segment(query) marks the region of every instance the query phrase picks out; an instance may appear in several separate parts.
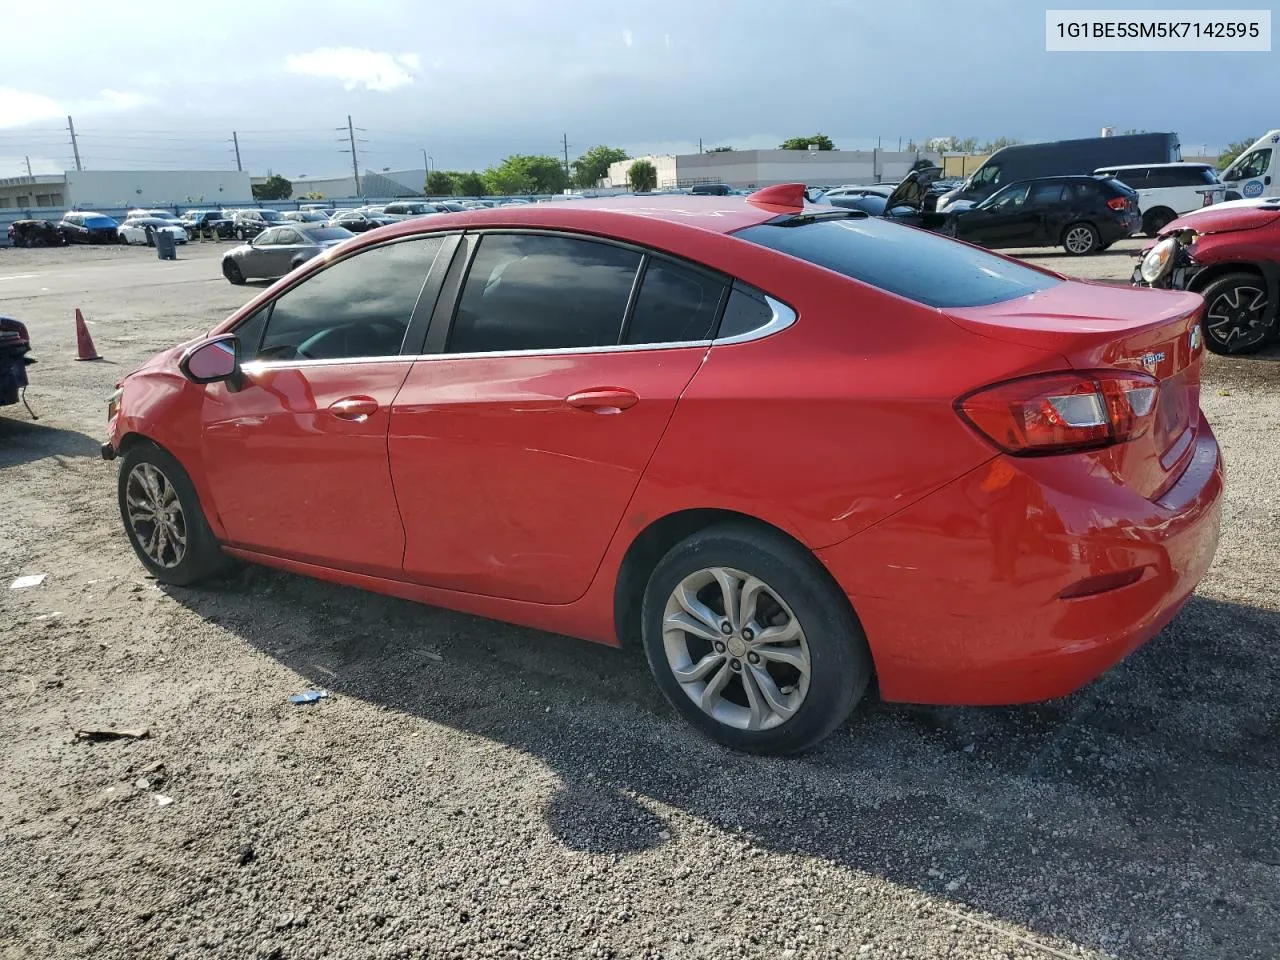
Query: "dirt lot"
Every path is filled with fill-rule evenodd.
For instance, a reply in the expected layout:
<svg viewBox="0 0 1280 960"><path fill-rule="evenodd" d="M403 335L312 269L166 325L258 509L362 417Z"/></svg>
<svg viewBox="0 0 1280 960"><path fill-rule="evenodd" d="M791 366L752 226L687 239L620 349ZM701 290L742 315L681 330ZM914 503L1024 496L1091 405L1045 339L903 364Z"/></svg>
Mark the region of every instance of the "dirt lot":
<svg viewBox="0 0 1280 960"><path fill-rule="evenodd" d="M249 567L211 589L162 589L145 577L121 533L115 505L115 467L97 458L112 383L152 352L208 328L254 292L222 281L214 248L192 245L168 263L144 249L0 250L0 310L27 321L38 348L30 396L42 419L33 424L19 406L0 415L0 959L42 957L922 957L1276 958L1280 939L1280 492L1280 357L1207 362L1204 403L1229 460L1229 499L1215 568L1183 614L1156 640L1079 695L1030 709L912 709L869 703L821 750L783 762L737 756L699 739L665 706L638 656ZM1056 268L1121 281L1132 263L1121 250L1086 259L1042 258ZM74 363L73 307L84 308L103 363ZM148 739L76 743L73 728L147 727ZM286 697L314 686L334 694L312 707L290 707ZM41 573L42 585L12 591L13 577Z"/></svg>

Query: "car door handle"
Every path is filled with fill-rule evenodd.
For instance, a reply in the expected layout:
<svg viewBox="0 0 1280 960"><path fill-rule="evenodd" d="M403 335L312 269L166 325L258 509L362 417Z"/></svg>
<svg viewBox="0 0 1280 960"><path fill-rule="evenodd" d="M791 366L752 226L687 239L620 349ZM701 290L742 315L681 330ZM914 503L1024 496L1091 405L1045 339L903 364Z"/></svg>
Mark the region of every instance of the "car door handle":
<svg viewBox="0 0 1280 960"><path fill-rule="evenodd" d="M573 407L597 414L617 414L635 405L639 398L635 393L624 388L597 388L574 393L566 398L566 402Z"/></svg>
<svg viewBox="0 0 1280 960"><path fill-rule="evenodd" d="M378 408L378 402L369 396L354 396L340 399L331 404L328 409L331 414L340 419L356 422L365 422Z"/></svg>

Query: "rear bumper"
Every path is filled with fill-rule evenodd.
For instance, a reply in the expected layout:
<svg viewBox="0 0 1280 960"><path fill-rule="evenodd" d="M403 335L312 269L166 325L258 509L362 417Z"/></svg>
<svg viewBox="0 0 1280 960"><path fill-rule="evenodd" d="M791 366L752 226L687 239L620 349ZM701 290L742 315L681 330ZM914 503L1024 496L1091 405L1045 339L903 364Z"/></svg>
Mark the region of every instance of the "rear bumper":
<svg viewBox="0 0 1280 960"><path fill-rule="evenodd" d="M918 703L991 705L1032 702L1063 696L1084 686L1160 631L1177 613L1208 570L1217 544L1224 472L1216 439L1202 416L1193 457L1181 478L1158 502L1148 501L1102 478L1053 477L1053 458L1027 462L1001 456L873 528L817 553L851 599L869 640L884 699ZM1096 578L1137 572L1136 582L1089 595L1061 598Z"/></svg>

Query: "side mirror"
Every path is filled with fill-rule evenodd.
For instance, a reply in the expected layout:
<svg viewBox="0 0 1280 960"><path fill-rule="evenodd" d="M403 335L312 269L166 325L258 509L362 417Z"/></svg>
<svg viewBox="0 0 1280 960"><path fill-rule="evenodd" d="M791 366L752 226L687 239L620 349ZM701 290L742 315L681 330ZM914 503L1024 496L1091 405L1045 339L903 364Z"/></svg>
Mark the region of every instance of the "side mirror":
<svg viewBox="0 0 1280 960"><path fill-rule="evenodd" d="M238 380L240 373L238 338L233 334L225 334L197 344L187 350L178 364L183 375L193 383L204 384Z"/></svg>

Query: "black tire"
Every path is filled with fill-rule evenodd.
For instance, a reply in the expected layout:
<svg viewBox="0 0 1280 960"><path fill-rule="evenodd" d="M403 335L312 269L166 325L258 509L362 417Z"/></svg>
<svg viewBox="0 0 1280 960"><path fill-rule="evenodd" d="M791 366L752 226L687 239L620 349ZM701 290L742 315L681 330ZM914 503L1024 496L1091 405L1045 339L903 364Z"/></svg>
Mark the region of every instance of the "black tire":
<svg viewBox="0 0 1280 960"><path fill-rule="evenodd" d="M118 240L119 244L129 246L129 242L125 234L118 234Z"/></svg>
<svg viewBox="0 0 1280 960"><path fill-rule="evenodd" d="M651 573L642 602L642 635L646 656L657 684L670 703L697 729L728 747L758 754L787 754L802 751L821 741L846 720L866 689L872 673L871 657L864 634L845 598L824 569L805 549L781 534L743 522L728 522L699 531L672 547ZM703 711L675 675L667 654L663 628L668 602L681 582L711 568L728 568L761 580L780 603L764 599L778 615L786 618L785 603L802 629L810 666L808 688L792 715L773 726L752 730L724 722ZM745 679L731 673L723 688L722 706L732 700L738 713L746 708ZM758 657L751 669L740 649L734 671L775 668ZM726 671L735 663L730 650L712 655L709 641L700 640L709 655L721 660ZM718 617L725 612L715 607L718 585L710 585L707 604ZM695 651L686 643L684 650L692 661ZM788 689L775 677L775 691ZM719 668L709 674L713 680L721 674Z"/></svg>
<svg viewBox="0 0 1280 960"><path fill-rule="evenodd" d="M145 568L160 582L177 585L188 585L210 577L225 567L228 562L206 521L193 485L179 462L165 450L148 441L140 441L129 448L121 458L118 477L118 502L122 520L131 545ZM141 541L150 539L155 525L131 519L130 496L138 503L138 492L146 487L138 468L150 468L159 474L174 494L179 511L166 529L178 530L185 539L185 545L180 554L171 544L167 552L164 546L157 548L160 556L176 562L159 563L148 554ZM136 507L131 511L135 517L139 514Z"/></svg>
<svg viewBox="0 0 1280 960"><path fill-rule="evenodd" d="M228 281L235 285L242 285L246 282L243 274L237 263L232 259L229 258L223 261L222 267L224 275Z"/></svg>
<svg viewBox="0 0 1280 960"><path fill-rule="evenodd" d="M1277 319L1276 305L1269 302L1267 283L1260 275L1243 271L1220 275L1199 291L1206 302L1201 324L1206 349L1221 355L1237 355L1255 352L1263 347L1276 329Z"/></svg>
<svg viewBox="0 0 1280 960"><path fill-rule="evenodd" d="M1143 221L1143 230L1146 236L1154 239L1170 223L1178 217L1177 213L1169 208L1159 207L1144 214Z"/></svg>
<svg viewBox="0 0 1280 960"><path fill-rule="evenodd" d="M246 232L242 227L236 231L236 238L242 243L247 241L247 237Z"/></svg>
<svg viewBox="0 0 1280 960"><path fill-rule="evenodd" d="M1061 243L1064 249L1069 255L1078 256L1088 255L1097 252L1100 246L1100 236L1096 227L1085 221L1078 221L1070 224L1065 227L1062 234ZM1077 235L1082 236L1087 233L1089 239L1087 245L1074 241Z"/></svg>

